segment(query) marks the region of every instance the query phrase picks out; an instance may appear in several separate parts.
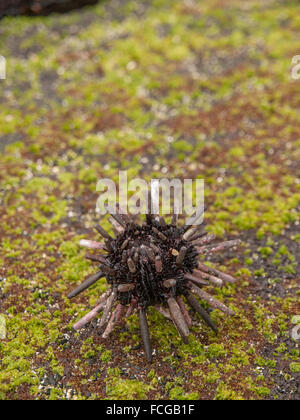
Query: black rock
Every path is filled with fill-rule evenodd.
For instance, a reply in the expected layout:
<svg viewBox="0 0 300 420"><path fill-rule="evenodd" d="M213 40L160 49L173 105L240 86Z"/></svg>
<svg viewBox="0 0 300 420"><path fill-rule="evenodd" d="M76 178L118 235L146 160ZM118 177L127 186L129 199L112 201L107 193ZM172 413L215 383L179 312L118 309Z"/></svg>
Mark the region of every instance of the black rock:
<svg viewBox="0 0 300 420"><path fill-rule="evenodd" d="M0 5L0 18L6 16L29 15L47 15L53 12L59 12L61 13L88 5L96 4L99 0L1 0Z"/></svg>

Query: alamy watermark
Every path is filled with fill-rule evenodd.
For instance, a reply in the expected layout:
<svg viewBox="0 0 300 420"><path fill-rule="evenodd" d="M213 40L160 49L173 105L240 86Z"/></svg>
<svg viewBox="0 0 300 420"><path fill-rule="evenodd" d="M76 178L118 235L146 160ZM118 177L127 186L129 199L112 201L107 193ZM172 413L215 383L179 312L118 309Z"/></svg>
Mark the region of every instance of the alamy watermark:
<svg viewBox="0 0 300 420"><path fill-rule="evenodd" d="M300 55L296 55L292 57L292 61L291 76L293 80L297 80L300 79Z"/></svg>
<svg viewBox="0 0 300 420"><path fill-rule="evenodd" d="M6 320L4 316L0 314L0 340L6 338Z"/></svg>
<svg viewBox="0 0 300 420"><path fill-rule="evenodd" d="M179 215L186 214L185 224L200 224L203 222L204 206L204 179L169 179L165 178L161 179L152 179L148 182L140 178L134 178L129 181L127 171L119 171L118 189L115 181L108 178L100 179L97 184L97 192L101 192L98 198L96 206L96 212L102 215L106 214L107 212L115 214L118 212L122 214L130 213L135 215L140 214L151 214L154 216L175 214Z"/></svg>
<svg viewBox="0 0 300 420"><path fill-rule="evenodd" d="M5 57L0 55L0 81L2 78L2 80L6 79L6 61Z"/></svg>
<svg viewBox="0 0 300 420"><path fill-rule="evenodd" d="M291 322L294 324L297 324L292 328L291 332L291 336L294 340L299 341L300 341L300 315L297 315L293 317Z"/></svg>

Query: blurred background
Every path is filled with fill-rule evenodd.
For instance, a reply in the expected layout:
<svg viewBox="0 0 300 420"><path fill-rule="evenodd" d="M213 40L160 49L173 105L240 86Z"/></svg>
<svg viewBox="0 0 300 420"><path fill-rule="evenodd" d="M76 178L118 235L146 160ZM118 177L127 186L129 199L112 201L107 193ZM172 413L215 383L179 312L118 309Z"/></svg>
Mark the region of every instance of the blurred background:
<svg viewBox="0 0 300 420"><path fill-rule="evenodd" d="M0 399L299 399L299 343L290 337L292 328L299 323L300 234L299 213L300 191L300 71L297 67L300 41L299 1L175 0L108 0L77 9L95 1L47 0L2 0L0 7L0 50L2 73L0 86L0 329ZM209 230L226 239L243 238L243 247L236 253L228 252L210 263L237 277L239 282L213 291L214 296L235 308L237 317L229 319L215 309L210 315L221 330L217 337L194 315L193 337L188 345L181 343L173 326L165 322L160 314L150 311L150 331L155 352L154 363L146 366L138 332L138 319L134 315L105 342L98 333L96 321L79 333L72 332L72 326L97 300L106 287L104 278L73 302L66 299L67 293L93 270L77 243L81 238L96 239L92 227L95 222L96 184L99 178L118 180L118 170L128 170L128 177L156 178L204 178L207 209L205 220Z"/></svg>

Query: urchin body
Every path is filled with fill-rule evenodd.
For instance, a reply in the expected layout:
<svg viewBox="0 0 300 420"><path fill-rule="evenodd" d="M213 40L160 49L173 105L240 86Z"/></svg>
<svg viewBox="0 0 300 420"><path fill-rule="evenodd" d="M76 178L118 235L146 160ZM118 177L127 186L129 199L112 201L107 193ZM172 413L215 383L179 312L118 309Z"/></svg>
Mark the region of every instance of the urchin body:
<svg viewBox="0 0 300 420"><path fill-rule="evenodd" d="M182 295L186 289L186 283L184 277L185 272L192 272L197 266L197 250L181 238L184 232L180 229L169 225L161 226L158 221L153 220L151 224L146 224L142 226L134 225L127 227L123 234L111 242L112 249L107 258L107 262L108 266L114 269L115 273L107 276L107 281L113 286L118 285L120 290L124 284L132 285L132 291L118 291L118 299L123 305L127 305L133 300L137 300L139 306L145 309L149 306L165 304L166 300L171 294L175 296ZM178 250L187 249L182 263L177 263L179 254ZM125 246L121 254L120 249ZM169 284L174 284L170 289ZM170 279L175 280L167 282Z"/></svg>
<svg viewBox="0 0 300 420"><path fill-rule="evenodd" d="M88 255L87 258L99 263L99 271L85 280L82 284L69 294L69 298L74 297L93 284L102 277L106 277L107 281L110 286L107 291L101 296L94 309L73 326L77 330L81 328L103 311L99 324L100 328L106 327L101 337L107 338L122 317L128 318L134 311L138 311L141 335L143 340L147 360L152 361L152 350L147 320L147 307L153 306L167 318L172 320L184 342L188 342L189 328L192 322L186 307L186 303L197 312L212 329L217 332L216 328L209 315L201 305L194 295L209 303L212 307L217 308L230 315L234 315L233 311L204 291L202 287L210 283L220 286L225 282L235 282L234 278L229 275L207 266L198 260L200 255L221 251L226 248L238 245L240 240L228 241L215 246L209 245L216 237L204 231L202 225L177 226L177 216L173 215L171 224L167 224L162 217L147 215L146 222L140 225L134 222L118 208L118 212L111 215L110 220L116 231L116 237L112 238L101 226L96 226L97 231L104 237L104 243L82 240L81 245L97 250L101 250L102 255Z"/></svg>

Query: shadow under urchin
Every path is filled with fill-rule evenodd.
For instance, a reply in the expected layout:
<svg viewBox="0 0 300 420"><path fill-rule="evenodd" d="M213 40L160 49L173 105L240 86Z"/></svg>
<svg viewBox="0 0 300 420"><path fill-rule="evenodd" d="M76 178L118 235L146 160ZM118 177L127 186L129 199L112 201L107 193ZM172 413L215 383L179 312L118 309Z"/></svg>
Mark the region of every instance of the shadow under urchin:
<svg viewBox="0 0 300 420"><path fill-rule="evenodd" d="M138 311L140 330L148 362L152 361L152 349L147 319L147 308L152 306L174 323L177 330L184 342L188 343L189 329L192 323L186 304L198 313L210 328L217 333L217 328L206 311L195 296L209 303L209 305L220 310L229 315L235 315L232 310L203 290L203 286L211 284L218 286L222 286L224 282L236 282L233 277L208 266L198 259L202 256L215 253L240 244L240 240L225 241L216 245L211 245L216 236L205 231L203 225L194 224L200 219L198 214L193 225L177 226L178 216L173 212L171 223L167 224L163 217L152 215L148 209L145 222L140 225L135 222L117 206L117 212L111 215L109 219L115 230L116 234L115 238L111 237L101 226L94 226L104 239L103 243L86 240L79 241L81 245L95 250L102 250L102 255L86 255L87 258L98 263L99 271L95 274L89 277L79 286L69 294L67 298L72 298L88 288L101 278L105 277L109 286L108 290L101 296L93 310L86 315L74 325L74 330L79 330L103 311L99 323L99 328L104 330L101 337L107 338L121 319L128 318L134 311ZM149 199L149 209L151 204Z"/></svg>

